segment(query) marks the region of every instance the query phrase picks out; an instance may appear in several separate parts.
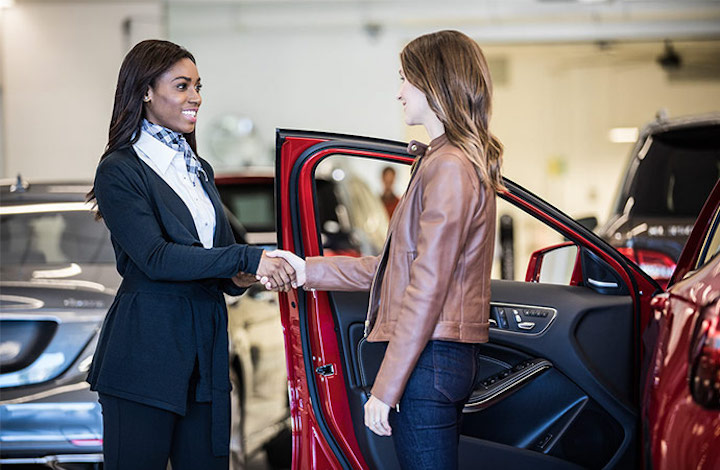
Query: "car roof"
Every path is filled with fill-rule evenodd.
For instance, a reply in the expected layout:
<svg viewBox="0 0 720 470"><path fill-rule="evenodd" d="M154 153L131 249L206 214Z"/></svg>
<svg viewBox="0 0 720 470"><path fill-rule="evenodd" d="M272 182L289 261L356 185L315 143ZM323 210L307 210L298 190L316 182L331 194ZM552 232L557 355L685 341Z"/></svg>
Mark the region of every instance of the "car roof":
<svg viewBox="0 0 720 470"><path fill-rule="evenodd" d="M8 178L0 179L0 204L5 205L53 202L84 201L92 186L92 180L29 180L18 175L18 178ZM216 184L224 184L261 183L272 184L274 179L274 171L270 168L245 168L238 171L228 171L215 174Z"/></svg>
<svg viewBox="0 0 720 470"><path fill-rule="evenodd" d="M0 200L3 205L54 202L69 202L84 201L92 186L90 181L86 180L29 182L24 179L20 178L18 179L6 179L0 180Z"/></svg>
<svg viewBox="0 0 720 470"><path fill-rule="evenodd" d="M271 183L274 179L274 170L269 167L250 167L239 170L233 170L233 171L225 169L215 173L215 182L220 185L225 184L259 183Z"/></svg>
<svg viewBox="0 0 720 470"><path fill-rule="evenodd" d="M636 145L642 145L648 136L659 136L663 134L694 129L712 129L716 128L720 129L720 113L714 112L705 114L672 118L668 118L660 115L653 121L645 125L640 132Z"/></svg>

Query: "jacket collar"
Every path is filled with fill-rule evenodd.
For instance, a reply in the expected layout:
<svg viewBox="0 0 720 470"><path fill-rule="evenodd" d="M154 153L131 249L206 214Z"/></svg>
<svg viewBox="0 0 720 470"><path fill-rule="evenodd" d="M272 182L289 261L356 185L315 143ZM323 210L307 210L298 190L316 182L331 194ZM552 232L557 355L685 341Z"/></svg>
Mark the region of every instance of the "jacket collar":
<svg viewBox="0 0 720 470"><path fill-rule="evenodd" d="M448 143L448 140L446 134L442 134L442 135L434 139L427 145L415 140L413 140L409 143L407 151L410 154L419 157L432 154L439 148Z"/></svg>

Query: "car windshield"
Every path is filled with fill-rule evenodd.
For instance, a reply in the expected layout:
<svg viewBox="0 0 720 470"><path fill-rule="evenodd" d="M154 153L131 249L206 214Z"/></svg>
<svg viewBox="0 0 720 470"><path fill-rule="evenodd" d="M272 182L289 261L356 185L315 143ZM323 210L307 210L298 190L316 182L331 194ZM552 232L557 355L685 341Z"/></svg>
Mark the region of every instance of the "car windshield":
<svg viewBox="0 0 720 470"><path fill-rule="evenodd" d="M720 126L669 132L655 136L644 158L640 161L635 174L635 180L628 195L634 199L632 213L637 216L668 216L682 218L696 218L720 175Z"/></svg>
<svg viewBox="0 0 720 470"><path fill-rule="evenodd" d="M0 256L3 265L41 265L75 263L82 264L115 263L115 257L109 235L104 223L95 221L92 213L86 209L76 210L40 211L40 205L6 206L0 216Z"/></svg>

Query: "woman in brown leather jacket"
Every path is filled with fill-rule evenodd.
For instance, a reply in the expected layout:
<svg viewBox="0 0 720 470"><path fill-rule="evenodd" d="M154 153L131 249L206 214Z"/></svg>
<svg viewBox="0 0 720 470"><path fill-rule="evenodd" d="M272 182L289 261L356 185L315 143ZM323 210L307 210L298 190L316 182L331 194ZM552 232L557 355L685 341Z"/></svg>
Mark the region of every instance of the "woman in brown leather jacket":
<svg viewBox="0 0 720 470"><path fill-rule="evenodd" d="M407 125L423 125L432 139L428 146L411 141L408 152L417 155L409 185L390 222L385 250L377 257L308 257L303 274L302 261L295 257L291 261L306 289L335 290L371 290L366 329L367 340L388 342L386 353L365 407L365 425L380 436L393 436L399 461L404 469L456 469L462 407L472 392L476 367L476 344L488 341L489 292L495 233L496 191L503 189L500 172L503 146L489 131L492 88L488 65L477 43L458 31L441 31L416 38L401 51L400 88L397 98L403 105Z"/></svg>

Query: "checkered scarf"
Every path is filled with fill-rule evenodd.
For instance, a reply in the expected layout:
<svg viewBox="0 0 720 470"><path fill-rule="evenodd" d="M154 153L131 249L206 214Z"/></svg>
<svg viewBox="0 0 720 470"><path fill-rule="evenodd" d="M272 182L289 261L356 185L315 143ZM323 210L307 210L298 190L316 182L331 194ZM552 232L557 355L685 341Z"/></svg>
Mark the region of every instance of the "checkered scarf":
<svg viewBox="0 0 720 470"><path fill-rule="evenodd" d="M196 176L192 180L194 186L199 178L199 173L202 173L206 181L208 181L207 176L201 165L190 146L187 142L183 134L171 130L162 126L151 123L146 119L143 119L142 130L146 132L166 145L176 151L183 152L187 170L189 174Z"/></svg>

